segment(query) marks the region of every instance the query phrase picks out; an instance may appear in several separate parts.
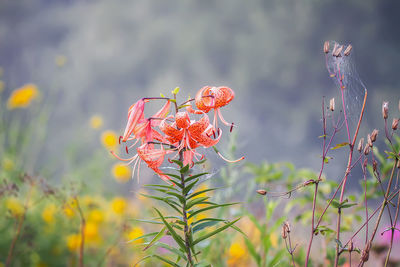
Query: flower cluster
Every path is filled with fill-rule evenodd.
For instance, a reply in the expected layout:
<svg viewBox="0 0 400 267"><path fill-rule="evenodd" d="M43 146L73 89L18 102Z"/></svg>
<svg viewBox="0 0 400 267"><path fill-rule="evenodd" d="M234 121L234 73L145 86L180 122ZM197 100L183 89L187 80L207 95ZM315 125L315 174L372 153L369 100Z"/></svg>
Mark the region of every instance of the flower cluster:
<svg viewBox="0 0 400 267"><path fill-rule="evenodd" d="M133 174L142 160L153 170L159 175L161 179L168 182L171 179L161 171L160 168L167 154L176 154L171 156L172 160L180 155L184 165L194 166L194 159L198 160L204 158L196 149L200 147L208 148L216 145L221 138L222 130L218 128L218 118L232 130L233 125L226 122L221 113L220 108L226 105L233 100L234 96L233 90L227 87L216 87L206 86L199 90L194 99L189 100L180 105L176 104L176 96L177 90L173 91L174 98L159 97L155 98L143 98L139 100L129 108L128 115L128 121L123 136L120 137L120 141L124 142L133 141L132 145L126 147L126 152L129 153L130 149L139 144L136 148L136 154L132 157L124 159L115 154L112 150L111 153L119 159L133 165ZM161 100L167 100L163 107L151 117L146 118L144 114L145 104L153 100ZM207 113L214 109L214 119L211 124ZM171 103L174 103L175 115L169 115L171 107ZM194 100L196 108L195 110L191 104ZM201 118L195 119L196 114ZM236 161L243 160L241 158Z"/></svg>

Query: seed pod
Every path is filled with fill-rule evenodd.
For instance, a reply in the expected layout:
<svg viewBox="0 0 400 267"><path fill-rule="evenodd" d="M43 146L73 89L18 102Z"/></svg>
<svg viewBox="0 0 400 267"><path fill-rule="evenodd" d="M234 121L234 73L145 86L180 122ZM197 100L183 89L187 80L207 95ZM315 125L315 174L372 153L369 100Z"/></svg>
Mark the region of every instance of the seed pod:
<svg viewBox="0 0 400 267"><path fill-rule="evenodd" d="M285 239L287 238L289 233L290 233L290 226L288 222L287 221L283 223L282 228L282 238Z"/></svg>
<svg viewBox="0 0 400 267"><path fill-rule="evenodd" d="M399 122L399 118L393 118L392 127L393 130L397 130Z"/></svg>
<svg viewBox="0 0 400 267"><path fill-rule="evenodd" d="M335 109L335 99L333 98L331 98L330 101L329 109L332 111L336 110Z"/></svg>
<svg viewBox="0 0 400 267"><path fill-rule="evenodd" d="M370 151L370 146L365 146L363 153L364 151L364 155L368 155Z"/></svg>
<svg viewBox="0 0 400 267"><path fill-rule="evenodd" d="M382 107L382 115L384 119L387 119L388 117L388 102L383 102Z"/></svg>
<svg viewBox="0 0 400 267"><path fill-rule="evenodd" d="M329 53L329 41L325 41L324 44L323 48L324 52L325 53L327 53L325 54Z"/></svg>
<svg viewBox="0 0 400 267"><path fill-rule="evenodd" d="M333 56L338 57L342 56L341 55L340 53L341 53L343 49L343 45L341 45L341 46L337 48L337 49L333 51Z"/></svg>
<svg viewBox="0 0 400 267"><path fill-rule="evenodd" d="M372 138L371 140L371 136L369 133L367 136L367 143L369 147L372 147L373 145Z"/></svg>
<svg viewBox="0 0 400 267"><path fill-rule="evenodd" d="M374 142L375 142L379 131L376 129L374 129L371 134L371 141Z"/></svg>
<svg viewBox="0 0 400 267"><path fill-rule="evenodd" d="M351 253L354 249L354 244L352 240L351 240L349 244L349 250Z"/></svg>
<svg viewBox="0 0 400 267"><path fill-rule="evenodd" d="M361 154L361 152L363 148L364 142L364 138L361 138L359 141L357 148L357 149Z"/></svg>
<svg viewBox="0 0 400 267"><path fill-rule="evenodd" d="M362 252L361 258L362 262L364 262L368 261L369 257L369 253L371 246L371 242L369 241L366 246Z"/></svg>
<svg viewBox="0 0 400 267"><path fill-rule="evenodd" d="M350 43L345 50L344 53L345 56L349 56L350 53L352 49L352 45Z"/></svg>
<svg viewBox="0 0 400 267"><path fill-rule="evenodd" d="M373 163L373 171L376 172L377 170L377 162L374 158Z"/></svg>
<svg viewBox="0 0 400 267"><path fill-rule="evenodd" d="M258 194L262 195L266 195L267 193L267 191L262 189L260 189L256 191Z"/></svg>

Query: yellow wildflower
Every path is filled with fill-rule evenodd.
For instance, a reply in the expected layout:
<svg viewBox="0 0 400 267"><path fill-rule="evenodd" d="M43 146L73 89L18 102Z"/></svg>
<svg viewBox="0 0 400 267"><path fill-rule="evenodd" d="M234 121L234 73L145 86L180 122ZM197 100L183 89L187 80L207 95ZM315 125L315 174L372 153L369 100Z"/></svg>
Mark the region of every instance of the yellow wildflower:
<svg viewBox="0 0 400 267"><path fill-rule="evenodd" d="M10 211L13 216L17 217L21 216L24 212L24 210L25 210L23 205L17 198L13 197L12 198L8 198L6 201L6 206L9 211Z"/></svg>
<svg viewBox="0 0 400 267"><path fill-rule="evenodd" d="M42 213L42 218L46 223L50 224L54 222L55 221L54 216L57 210L56 205L52 204L48 204L44 209Z"/></svg>
<svg viewBox="0 0 400 267"><path fill-rule="evenodd" d="M85 237L89 240L95 238L98 234L98 227L96 223L89 221L86 223L85 230Z"/></svg>
<svg viewBox="0 0 400 267"><path fill-rule="evenodd" d="M98 224L102 223L104 220L104 212L102 210L98 209L93 209L95 210L90 211L88 218L91 221Z"/></svg>
<svg viewBox="0 0 400 267"><path fill-rule="evenodd" d="M80 247L81 241L81 235L79 234L70 234L72 235L68 235L66 239L67 242L67 246L70 251L74 252Z"/></svg>
<svg viewBox="0 0 400 267"><path fill-rule="evenodd" d="M69 206L67 205L65 205L63 209L64 214L68 217L70 218L74 216L75 214L74 210Z"/></svg>
<svg viewBox="0 0 400 267"><path fill-rule="evenodd" d="M95 115L90 118L90 127L94 129L96 129L100 128L103 124L103 118L99 115Z"/></svg>
<svg viewBox="0 0 400 267"><path fill-rule="evenodd" d="M270 239L271 245L273 248L277 248L278 246L278 235L274 232L273 231L270 235Z"/></svg>
<svg viewBox="0 0 400 267"><path fill-rule="evenodd" d="M228 265L231 266L241 266L241 264L246 257L246 250L245 246L240 242L237 241L233 242L229 248L228 255Z"/></svg>
<svg viewBox="0 0 400 267"><path fill-rule="evenodd" d="M11 160L7 158L4 158L2 162L2 168L7 171L10 171L14 169L14 162Z"/></svg>
<svg viewBox="0 0 400 267"><path fill-rule="evenodd" d="M11 95L8 100L7 105L8 109L23 108L25 108L29 106L32 100L36 99L39 95L39 92L37 86L33 84L27 84L22 87L13 91Z"/></svg>
<svg viewBox="0 0 400 267"><path fill-rule="evenodd" d="M117 163L113 165L112 170L112 175L114 176L115 180L121 183L126 183L131 178L132 174L131 168L125 165L120 163Z"/></svg>
<svg viewBox="0 0 400 267"><path fill-rule="evenodd" d="M127 241L129 241L139 237L145 234L142 228L140 227L135 227L130 230L132 231L129 231L126 237L127 237ZM141 243L144 241L141 239L139 239L132 242L137 244L139 243Z"/></svg>
<svg viewBox="0 0 400 267"><path fill-rule="evenodd" d="M127 203L125 199L120 197L117 197L113 199L111 203L111 207L114 213L120 215L124 214L127 206Z"/></svg>
<svg viewBox="0 0 400 267"><path fill-rule="evenodd" d="M66 56L62 55L58 55L55 59L55 62L58 67L63 67L66 63L67 59Z"/></svg>
<svg viewBox="0 0 400 267"><path fill-rule="evenodd" d="M108 131L104 131L101 136L101 140L104 146L108 149L112 149L116 147L118 143L118 138L115 132L110 130L106 130Z"/></svg>

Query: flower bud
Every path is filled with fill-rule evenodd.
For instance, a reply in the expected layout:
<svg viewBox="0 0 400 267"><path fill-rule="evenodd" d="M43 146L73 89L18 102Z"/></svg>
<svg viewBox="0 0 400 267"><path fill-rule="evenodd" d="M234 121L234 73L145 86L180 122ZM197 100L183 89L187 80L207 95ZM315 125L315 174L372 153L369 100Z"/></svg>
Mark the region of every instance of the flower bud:
<svg viewBox="0 0 400 267"><path fill-rule="evenodd" d="M387 119L388 117L388 102L383 102L382 107L382 115L384 119Z"/></svg>
<svg viewBox="0 0 400 267"><path fill-rule="evenodd" d="M363 153L364 151L364 155L368 155L370 151L370 146L365 146Z"/></svg>
<svg viewBox="0 0 400 267"><path fill-rule="evenodd" d="M397 130L399 122L400 119L398 118L393 118L392 127L393 130Z"/></svg>
<svg viewBox="0 0 400 267"><path fill-rule="evenodd" d="M287 221L283 223L282 228L282 238L285 239L287 238L289 233L290 233L290 226L288 222Z"/></svg>
<svg viewBox="0 0 400 267"><path fill-rule="evenodd" d="M341 55L340 53L341 53L343 49L343 45L342 45L338 47L333 51L333 56L338 57L342 56Z"/></svg>
<svg viewBox="0 0 400 267"><path fill-rule="evenodd" d="M352 45L350 43L345 50L344 53L345 56L349 56L350 53L352 49Z"/></svg>
<svg viewBox="0 0 400 267"><path fill-rule="evenodd" d="M327 53L325 54L329 53L329 41L325 41L324 44L323 49L324 53Z"/></svg>
<svg viewBox="0 0 400 267"><path fill-rule="evenodd" d="M351 253L354 249L354 244L352 240L351 240L349 244L349 248L348 248Z"/></svg>
<svg viewBox="0 0 400 267"><path fill-rule="evenodd" d="M331 98L330 101L329 109L332 111L336 110L335 109L335 99L333 98Z"/></svg>
<svg viewBox="0 0 400 267"><path fill-rule="evenodd" d="M256 191L258 194L262 195L266 195L267 193L267 191L262 189L260 189Z"/></svg>
<svg viewBox="0 0 400 267"><path fill-rule="evenodd" d="M373 163L373 171L376 172L377 170L377 162L374 158Z"/></svg>
<svg viewBox="0 0 400 267"><path fill-rule="evenodd" d="M364 138L361 138L359 141L357 148L357 149L361 154L361 152L363 148L364 142Z"/></svg>
<svg viewBox="0 0 400 267"><path fill-rule="evenodd" d="M374 129L371 134L371 141L374 142L375 142L379 131L376 129Z"/></svg>
<svg viewBox="0 0 400 267"><path fill-rule="evenodd" d="M371 140L371 136L369 133L367 136L367 143L369 147L372 147L373 145L372 138Z"/></svg>
<svg viewBox="0 0 400 267"><path fill-rule="evenodd" d="M366 246L362 252L361 257L362 262L364 262L368 261L369 257L369 253L371 246L371 242L369 241Z"/></svg>

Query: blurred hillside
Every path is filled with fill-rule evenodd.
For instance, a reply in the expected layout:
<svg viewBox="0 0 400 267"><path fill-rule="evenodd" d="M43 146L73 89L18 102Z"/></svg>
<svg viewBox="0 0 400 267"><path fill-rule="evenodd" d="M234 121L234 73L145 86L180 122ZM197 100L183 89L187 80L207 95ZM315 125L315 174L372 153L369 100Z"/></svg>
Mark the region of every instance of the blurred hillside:
<svg viewBox="0 0 400 267"><path fill-rule="evenodd" d="M319 161L320 110L322 97L337 97L338 93L325 68L322 46L324 39L353 44L358 72L369 90L367 118L365 122L372 127L380 127L380 105L383 100L392 100L397 107L399 82L398 73L400 61L399 37L397 27L400 23L398 13L400 3L395 1L354 0L350 1L316 1L312 0L294 1L281 0L269 1L256 0L242 1L235 0L207 1L92 0L36 1L25 0L17 1L4 0L0 2L0 66L4 69L5 94L26 83L33 82L43 91L55 110L51 115L49 132L41 163L55 155L59 162L63 162L63 155L71 142L78 140L83 154L97 145L98 141L87 132L89 118L94 114L104 115L106 127L121 131L124 125L127 109L138 97L165 94L177 86L193 94L203 85L225 85L235 89L236 97L229 109L222 111L226 119L239 125L239 149L250 160L257 162L264 158L270 161L290 160L299 165L317 168Z"/></svg>

